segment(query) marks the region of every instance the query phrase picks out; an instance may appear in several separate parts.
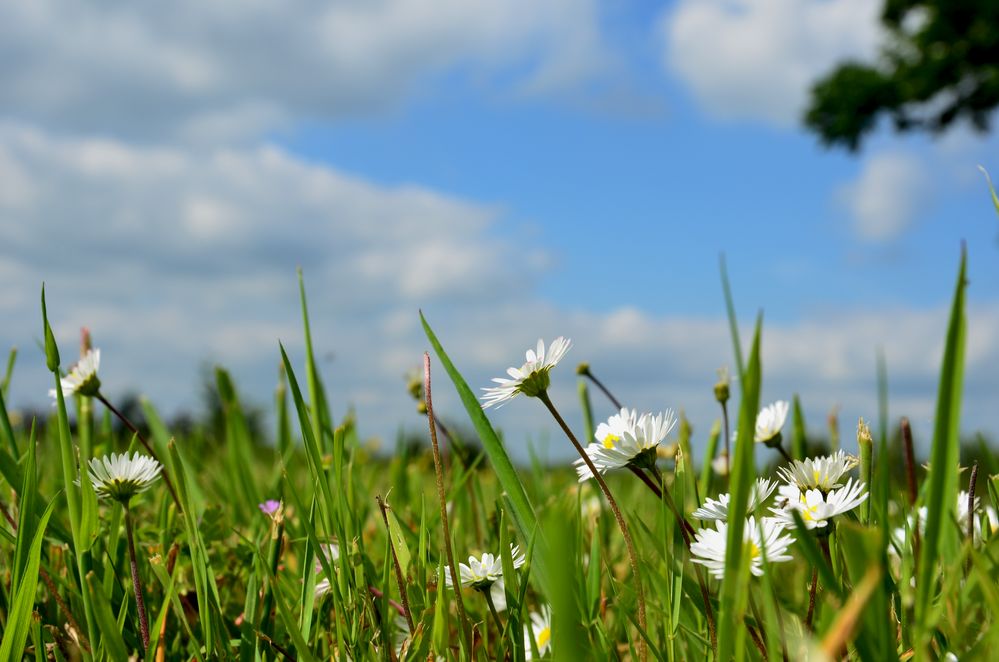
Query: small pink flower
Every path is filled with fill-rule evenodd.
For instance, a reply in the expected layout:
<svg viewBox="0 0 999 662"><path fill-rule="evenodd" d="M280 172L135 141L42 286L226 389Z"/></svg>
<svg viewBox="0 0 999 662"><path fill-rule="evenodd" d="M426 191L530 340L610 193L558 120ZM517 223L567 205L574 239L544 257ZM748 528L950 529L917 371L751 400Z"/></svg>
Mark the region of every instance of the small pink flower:
<svg viewBox="0 0 999 662"><path fill-rule="evenodd" d="M273 516L278 510L281 506L281 502L277 500L270 499L262 503L258 504L259 509L265 514L269 516Z"/></svg>

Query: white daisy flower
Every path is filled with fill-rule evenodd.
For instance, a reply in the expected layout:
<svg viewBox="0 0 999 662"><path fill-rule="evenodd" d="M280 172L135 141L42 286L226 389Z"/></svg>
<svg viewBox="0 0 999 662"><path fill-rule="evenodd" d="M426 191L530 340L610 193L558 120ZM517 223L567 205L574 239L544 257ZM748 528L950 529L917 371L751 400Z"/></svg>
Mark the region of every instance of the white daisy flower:
<svg viewBox="0 0 999 662"><path fill-rule="evenodd" d="M789 402L781 400L766 406L758 413L755 426L755 441L763 443L773 442L779 436L786 421L789 409Z"/></svg>
<svg viewBox="0 0 999 662"><path fill-rule="evenodd" d="M539 655L543 657L549 649L551 644L551 608L548 604L542 607L541 612L530 612L531 625L529 629L527 625L524 626L525 659L530 660L534 659L531 644L531 638L535 642Z"/></svg>
<svg viewBox="0 0 999 662"><path fill-rule="evenodd" d="M637 464L654 463L656 458L656 449L675 426L677 421L673 411L669 409L656 415L648 413L638 416L636 411L623 408L620 412L610 417L607 422L599 425L595 434L598 442L589 444L585 451L599 472L604 473L609 470L625 467L633 463ZM592 472L581 457L574 462L580 483L592 477Z"/></svg>
<svg viewBox="0 0 999 662"><path fill-rule="evenodd" d="M852 510L868 498L865 484L850 477L845 486L824 494L820 489L812 489L802 492L797 485L784 485L779 488L776 507L770 509L790 528L795 525L792 511L797 510L808 529L824 528L833 517Z"/></svg>
<svg viewBox="0 0 999 662"><path fill-rule="evenodd" d="M722 520L727 521L728 510L730 499L730 493L720 494L717 500L708 498L703 505L693 512L692 516L697 519L706 520ZM761 477L757 479L750 491L747 514L753 513L755 509L765 502L777 487L777 482Z"/></svg>
<svg viewBox="0 0 999 662"><path fill-rule="evenodd" d="M60 380L60 386L64 397L70 397L77 393L88 396L96 395L99 391L101 385L97 375L100 362L100 349L89 349L84 355L71 369L69 373ZM55 389L49 389L49 396L55 399L57 394Z"/></svg>
<svg viewBox="0 0 999 662"><path fill-rule="evenodd" d="M773 518L767 517L762 518L758 526L754 517L748 517L744 526L743 539L750 558L750 570L754 576L762 576L763 553L766 554L767 561L772 563L788 561L793 558L786 553L789 546L794 542L794 538L787 533L782 523ZM724 576L727 541L727 522L718 520L715 529L702 529L696 533L696 540L690 547L693 562L706 566L711 574L720 579Z"/></svg>
<svg viewBox="0 0 999 662"><path fill-rule="evenodd" d="M484 408L499 405L513 398L519 393L534 397L547 390L550 383L549 372L566 354L571 345L571 341L560 336L551 342L546 352L543 340L539 339L536 350L527 350L525 363L519 368L509 367L507 372L511 379L495 378L491 380L500 386L486 387L482 389L485 393L482 398Z"/></svg>
<svg viewBox="0 0 999 662"><path fill-rule="evenodd" d="M787 483L796 485L800 490L816 489L826 492L842 486L841 478L849 471L859 465L858 458L840 450L831 455L794 461L791 465L778 468L778 472Z"/></svg>
<svg viewBox="0 0 999 662"><path fill-rule="evenodd" d="M462 587L470 587L483 592L489 591L495 608L500 612L506 609L506 598L503 578L502 557L488 553L484 553L479 560L469 555L468 564L459 563L460 583ZM519 569L525 562L525 557L518 546L511 546L514 568ZM454 588L449 572L445 577L447 587Z"/></svg>
<svg viewBox="0 0 999 662"><path fill-rule="evenodd" d="M155 459L135 453L131 458L126 454L117 454L113 453L109 456L91 459L89 463L89 473L91 481L98 496L112 498L126 505L133 496L146 490L159 478L162 467Z"/></svg>

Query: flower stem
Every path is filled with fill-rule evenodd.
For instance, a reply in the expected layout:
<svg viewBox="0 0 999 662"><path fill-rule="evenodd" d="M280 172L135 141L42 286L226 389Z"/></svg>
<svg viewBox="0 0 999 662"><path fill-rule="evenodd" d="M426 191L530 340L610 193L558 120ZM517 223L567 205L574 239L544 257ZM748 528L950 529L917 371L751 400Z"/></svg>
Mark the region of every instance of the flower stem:
<svg viewBox="0 0 999 662"><path fill-rule="evenodd" d="M807 630L811 631L815 605L815 600L818 578L818 569L814 567L809 592L809 603L806 615L805 625Z"/></svg>
<svg viewBox="0 0 999 662"><path fill-rule="evenodd" d="M688 548L690 547L690 541L689 536L697 533L692 526L686 519L676 505L666 486L664 478L662 474L657 467L653 463L652 472L662 489L654 489L654 491L660 499L664 499L680 525L684 540Z"/></svg>
<svg viewBox="0 0 999 662"><path fill-rule="evenodd" d="M168 473L166 466L157 455L150 444L139 431L136 426L106 399L102 393L98 392L95 397L125 425L138 439L153 459L155 459L161 466L161 474L174 501L178 509L182 511L183 509Z"/></svg>
<svg viewBox="0 0 999 662"><path fill-rule="evenodd" d="M141 637L144 650L149 648L149 636L148 625L140 579L139 577L136 554L134 544L132 518L130 509L127 500L123 504L125 512L125 522L130 563L131 575L133 584L138 615L139 616Z"/></svg>
<svg viewBox="0 0 999 662"><path fill-rule="evenodd" d="M471 655L473 647L473 643L461 594L461 585L454 559L446 505L446 497L443 479L443 471L437 435L432 399L430 363L429 353L424 352L424 394L433 452L437 490L439 498L445 548L450 576L452 581L462 635L465 641L467 653ZM444 590L440 586L438 590Z"/></svg>
<svg viewBox="0 0 999 662"><path fill-rule="evenodd" d="M574 435L551 401L546 391L542 391L537 397L543 402L568 438L594 477L607 500L613 512L626 544L633 575L635 579L635 587L638 606L638 619L642 630L648 633L645 602L637 556L627 524L615 500L602 476ZM645 661L647 652L644 640L639 638L639 658Z"/></svg>
<svg viewBox="0 0 999 662"><path fill-rule="evenodd" d="M393 542L387 516L387 506L379 494L376 500L381 511L382 517L386 527L386 534L388 538L390 548L397 582L404 611L404 615L408 625L410 633L415 632L415 627L410 610L409 605L407 592L403 574Z"/></svg>
<svg viewBox="0 0 999 662"><path fill-rule="evenodd" d="M493 618L501 637L504 629L504 628L493 600L490 587L480 591L483 594L488 606L490 612Z"/></svg>
<svg viewBox="0 0 999 662"><path fill-rule="evenodd" d="M782 443L778 443L775 447L780 453L787 462L793 464L793 460L789 454L784 450Z"/></svg>
<svg viewBox="0 0 999 662"><path fill-rule="evenodd" d="M604 395L608 398L618 411L622 410L622 405L595 375L594 376L587 365L585 370L580 373L592 381Z"/></svg>

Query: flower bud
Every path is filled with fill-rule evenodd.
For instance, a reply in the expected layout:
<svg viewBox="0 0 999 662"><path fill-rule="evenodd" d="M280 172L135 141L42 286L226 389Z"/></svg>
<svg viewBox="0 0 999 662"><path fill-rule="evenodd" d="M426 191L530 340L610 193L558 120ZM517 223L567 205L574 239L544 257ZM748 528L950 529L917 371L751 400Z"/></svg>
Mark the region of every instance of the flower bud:
<svg viewBox="0 0 999 662"><path fill-rule="evenodd" d="M730 378L727 368L724 367L718 370L719 379L714 388L714 393L717 401L723 405L727 402L730 397Z"/></svg>

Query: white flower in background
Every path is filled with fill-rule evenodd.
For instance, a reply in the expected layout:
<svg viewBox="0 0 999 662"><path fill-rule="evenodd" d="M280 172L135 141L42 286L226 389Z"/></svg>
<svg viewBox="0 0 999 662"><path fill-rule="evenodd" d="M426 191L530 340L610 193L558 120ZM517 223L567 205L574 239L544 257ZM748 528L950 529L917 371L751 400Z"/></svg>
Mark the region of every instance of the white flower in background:
<svg viewBox="0 0 999 662"><path fill-rule="evenodd" d="M332 542L328 543L321 543L319 552L326 561L330 564L332 564L339 560L340 554L339 547L336 542ZM319 573L323 571L322 561L317 557L315 564L315 572Z"/></svg>
<svg viewBox="0 0 999 662"><path fill-rule="evenodd" d="M763 517L758 525L754 517L750 517L745 521L743 538L750 561L750 570L755 577L763 574L762 565L764 552L769 563L791 561L791 556L786 553L789 546L794 542L794 538L787 533L782 523L773 518ZM704 528L697 532L695 541L690 548L693 562L706 566L711 574L720 579L724 576L726 564L725 560L727 543L727 522L718 520L715 529Z"/></svg>
<svg viewBox="0 0 999 662"><path fill-rule="evenodd" d="M798 511L808 529L827 527L829 520L836 516L852 510L868 498L865 484L850 478L844 487L825 493L818 489L811 489L803 492L795 485L790 484L781 486L778 491L777 506L770 509L789 527L795 527L792 511Z"/></svg>
<svg viewBox="0 0 999 662"><path fill-rule="evenodd" d="M701 507L693 512L692 516L697 519L706 520L727 520L730 497L730 493L720 494L717 500L708 498ZM750 491L747 509L747 514L753 513L757 507L767 500L777 487L777 482L764 478L757 478Z"/></svg>
<svg viewBox="0 0 999 662"><path fill-rule="evenodd" d="M486 387L482 389L485 393L482 398L484 408L501 404L513 398L519 393L534 397L547 390L550 383L549 372L566 354L571 345L571 341L560 336L551 342L546 352L543 340L539 339L536 350L527 350L525 363L519 368L509 367L507 372L511 379L495 378L491 380L500 386Z"/></svg>
<svg viewBox="0 0 999 662"><path fill-rule="evenodd" d="M778 468L778 473L787 483L795 485L801 490L817 489L826 492L842 486L841 478L849 471L858 466L859 462L858 458L840 450L831 455L794 461L791 465Z"/></svg>
<svg viewBox="0 0 999 662"><path fill-rule="evenodd" d="M755 442L769 443L778 438L785 423L789 409L789 402L781 400L766 406L758 413L755 426Z"/></svg>
<svg viewBox="0 0 999 662"><path fill-rule="evenodd" d="M893 530L892 537L899 548L905 548L908 543L906 533L908 528L910 540L914 521L918 521L918 528L920 536L924 534L928 510L923 506L917 510L917 520L911 513L907 518L908 527L898 527ZM956 508L956 520L960 527L962 539L967 535L967 525L969 513L968 491L961 491L957 497ZM976 545L981 542L983 535L981 517L977 515L981 509L981 499L976 495L972 510L975 514L973 521L973 540ZM986 537L995 533L999 528L999 518L995 509L991 506L986 506L985 511L989 529L986 533ZM896 546L889 544L889 553L897 556Z"/></svg>
<svg viewBox="0 0 999 662"><path fill-rule="evenodd" d="M338 545L335 541L330 543L321 543L319 552L326 561L331 565L331 569L336 570L334 563L339 559L340 554ZM317 600L330 591L330 582L328 578L324 578L315 584L315 598ZM317 557L314 566L314 570L317 574L323 572L322 561Z"/></svg>
<svg viewBox="0 0 999 662"><path fill-rule="evenodd" d="M133 496L146 490L159 478L162 467L156 459L136 453L130 457L126 454L117 454L113 453L109 456L91 459L89 463L89 475L97 496L112 498L126 505Z"/></svg>
<svg viewBox="0 0 999 662"><path fill-rule="evenodd" d="M100 349L89 349L84 355L71 369L69 373L60 380L60 386L64 397L70 397L78 393L87 396L92 396L98 393L101 385L97 375L100 362ZM56 389L49 389L50 397L57 398Z"/></svg>
<svg viewBox="0 0 999 662"><path fill-rule="evenodd" d="M530 612L531 625L529 629L527 625L524 626L525 659L530 660L534 659L531 643L532 637L538 650L539 655L543 657L549 649L551 644L551 607L545 604L539 612Z"/></svg>
<svg viewBox="0 0 999 662"><path fill-rule="evenodd" d="M730 470L729 455L723 450L712 460L711 464L713 473L720 476L728 475Z"/></svg>
<svg viewBox="0 0 999 662"><path fill-rule="evenodd" d="M489 591L495 608L500 612L506 609L506 600L501 556L485 553L479 559L469 555L468 564L459 563L459 579L462 587L470 587L482 592ZM517 546L511 546L511 552L514 568L517 569L524 565L526 559ZM445 574L446 584L449 588L454 588L449 572Z"/></svg>
<svg viewBox="0 0 999 662"><path fill-rule="evenodd" d="M327 593L328 593L331 587L329 580L325 578L320 581L316 583L314 591L315 600L317 601Z"/></svg>
<svg viewBox="0 0 999 662"><path fill-rule="evenodd" d="M581 500L580 507L580 513L582 521L592 522L598 518L602 511L602 504L600 497L591 495Z"/></svg>
<svg viewBox="0 0 999 662"><path fill-rule="evenodd" d="M589 444L585 451L599 472L604 473L609 470L625 467L633 463L643 466L656 461L656 449L675 426L677 421L673 411L669 409L656 415L648 413L638 416L636 411L622 408L620 412L610 417L607 422L599 425L595 434L598 442ZM574 462L580 483L592 477L592 472L581 457Z"/></svg>

